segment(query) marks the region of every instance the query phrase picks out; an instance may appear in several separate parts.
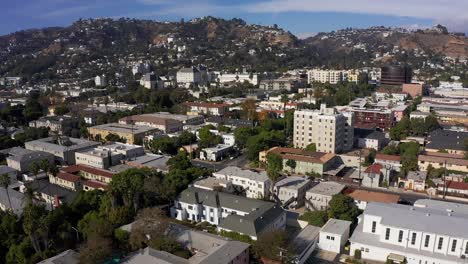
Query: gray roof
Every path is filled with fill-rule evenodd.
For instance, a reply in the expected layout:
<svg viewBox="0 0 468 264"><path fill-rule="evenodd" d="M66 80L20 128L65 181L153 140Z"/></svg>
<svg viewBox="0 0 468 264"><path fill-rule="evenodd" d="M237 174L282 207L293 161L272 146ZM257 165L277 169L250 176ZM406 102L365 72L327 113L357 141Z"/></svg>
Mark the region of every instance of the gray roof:
<svg viewBox="0 0 468 264"><path fill-rule="evenodd" d="M321 182L316 185L307 191L307 193L321 194L324 195L330 195L330 196L341 193L341 192L345 187L345 185L334 182Z"/></svg>
<svg viewBox="0 0 468 264"><path fill-rule="evenodd" d="M320 227L313 226L311 225L307 225L306 227L301 230L293 240L292 243L294 245L295 251L297 255L301 255L302 252L307 249L310 244L317 240L319 234L320 228Z"/></svg>
<svg viewBox="0 0 468 264"><path fill-rule="evenodd" d="M428 142L426 145L426 148L431 149L445 149L460 150L464 150L464 139L468 137L468 132L456 131L438 129L432 132L427 138Z"/></svg>
<svg viewBox="0 0 468 264"><path fill-rule="evenodd" d="M187 68L182 68L177 72L186 73L192 73L199 72L199 70L195 67L185 67Z"/></svg>
<svg viewBox="0 0 468 264"><path fill-rule="evenodd" d="M427 177L427 172L423 171L409 171L407 177L407 179L421 181L425 181Z"/></svg>
<svg viewBox="0 0 468 264"><path fill-rule="evenodd" d="M43 148L45 152L56 151L61 152L77 150L81 150L94 147L100 145L100 142L91 141L83 139L63 137L61 138L68 142L68 144L61 145L54 142L55 141L53 137L44 138L32 141L26 142L25 145L26 149L35 148L33 149Z"/></svg>
<svg viewBox="0 0 468 264"><path fill-rule="evenodd" d="M310 183L310 180L306 178L295 176L289 176L291 177L286 177L275 184L275 188L281 188L297 190L302 188Z"/></svg>
<svg viewBox="0 0 468 264"><path fill-rule="evenodd" d="M76 251L69 249L55 256L37 263L40 264L78 264L79 262L79 255Z"/></svg>
<svg viewBox="0 0 468 264"><path fill-rule="evenodd" d="M418 199L414 204L415 207L429 208L443 212L452 211L457 213L461 215L465 215L468 219L468 204L465 204L453 202L449 202L437 200L427 199Z"/></svg>
<svg viewBox="0 0 468 264"><path fill-rule="evenodd" d="M0 175L4 174L8 174L15 173L16 175L17 171L16 170L10 167L4 165L0 165Z"/></svg>
<svg viewBox="0 0 468 264"><path fill-rule="evenodd" d="M29 150L19 147L13 147L15 148L11 148L9 152L9 156L6 158L8 159L20 162L30 162L41 159L46 159L49 157L53 157L53 155L49 153L41 151L37 151Z"/></svg>
<svg viewBox="0 0 468 264"><path fill-rule="evenodd" d="M77 195L77 192L72 191L62 187L58 185L49 183L49 182L48 178L42 178L44 179L40 179L24 184L27 186L33 188L36 192L43 193L49 196L58 196L59 200L65 203L69 203L72 202Z"/></svg>
<svg viewBox="0 0 468 264"><path fill-rule="evenodd" d="M397 227L404 229L408 229L423 232L435 233L455 237L468 239L468 228L465 228L468 221L468 215L464 212L460 213L456 211L450 212L441 210L440 205L433 208L429 206L425 208L414 206L410 206L397 204L377 203L369 203L366 208L364 214L382 217L381 224L388 226Z"/></svg>
<svg viewBox="0 0 468 264"><path fill-rule="evenodd" d="M164 155L151 154L147 154L145 155L133 158L131 160L127 161L128 165L134 165L145 166L145 167L157 169L163 171L168 171L169 167L166 162L170 159L170 156Z"/></svg>
<svg viewBox="0 0 468 264"><path fill-rule="evenodd" d="M189 187L179 195L179 201L190 204L201 204L212 207L218 208L222 207L248 213L246 216L234 215L230 215L222 220L218 227L253 236L255 236L259 233L273 221L285 213L283 209L271 202L248 198L231 194L206 190L193 187Z"/></svg>
<svg viewBox="0 0 468 264"><path fill-rule="evenodd" d="M8 188L8 195L7 195L7 191L4 187L0 187L0 202L4 207L9 208L10 206L9 202L8 197L9 194L9 196L11 203L11 209L12 207L14 213L18 215L22 213L24 205L24 194L11 188Z"/></svg>
<svg viewBox="0 0 468 264"><path fill-rule="evenodd" d="M258 172L252 170L248 170L242 169L238 167L233 166L229 166L217 172L213 173L214 176L220 175L231 176L235 176L247 179L256 181L265 182L269 180L266 171L262 171Z"/></svg>
<svg viewBox="0 0 468 264"><path fill-rule="evenodd" d="M320 232L324 232L332 234L341 235L345 234L345 232L349 232L350 224L351 226L351 221L348 221L331 218L327 222L321 229Z"/></svg>
<svg viewBox="0 0 468 264"><path fill-rule="evenodd" d="M129 124L113 123L107 123L109 124L104 124L91 127L90 128L105 130L110 132L121 133L128 133L135 134L149 132L158 130L159 129L147 126L133 125Z"/></svg>
<svg viewBox="0 0 468 264"><path fill-rule="evenodd" d="M383 132L369 129L354 128L354 133L356 137L361 138L372 139L376 139L380 140L385 138L385 134Z"/></svg>

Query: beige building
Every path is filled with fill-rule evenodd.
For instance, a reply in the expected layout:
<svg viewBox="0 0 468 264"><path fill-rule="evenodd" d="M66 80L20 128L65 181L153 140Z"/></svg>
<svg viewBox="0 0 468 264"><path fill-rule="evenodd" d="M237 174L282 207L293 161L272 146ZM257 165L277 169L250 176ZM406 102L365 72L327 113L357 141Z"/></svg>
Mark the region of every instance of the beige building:
<svg viewBox="0 0 468 264"><path fill-rule="evenodd" d="M307 71L308 81L309 84L315 82L337 84L335 83L341 82L345 80L347 75L347 71L337 70L326 70L315 69Z"/></svg>
<svg viewBox="0 0 468 264"><path fill-rule="evenodd" d="M103 191L106 190L108 184L111 182L113 175L111 172L94 168L88 166L80 165L75 165L63 168L56 176L49 174L49 179L50 183L58 185L64 188L69 189L74 191L78 191L82 190L87 191L98 189Z"/></svg>
<svg viewBox="0 0 468 264"><path fill-rule="evenodd" d="M132 124L140 126L146 126L158 129L167 133L173 133L182 130L183 126L182 122L180 121L169 118L159 116L156 114L144 114L140 115L135 115L127 117L122 118L119 120L119 124L131 125Z"/></svg>
<svg viewBox="0 0 468 264"><path fill-rule="evenodd" d="M305 195L305 204L307 209L312 211L319 210L324 210L328 207L329 203L334 195L341 193L345 189L345 185L340 184L335 182L321 182L308 190Z"/></svg>
<svg viewBox="0 0 468 264"><path fill-rule="evenodd" d="M341 153L352 149L354 137L354 131L353 127L354 119L354 115L350 112L339 113L333 108L327 108L326 105L322 104L320 110L297 110L294 114L294 136L293 140L295 148L304 148L313 143L316 143L316 150L320 152L333 153Z"/></svg>
<svg viewBox="0 0 468 264"><path fill-rule="evenodd" d="M435 169L444 168L446 163L447 170L466 172L468 172L468 160L464 159L462 155L457 155L444 153L434 152L427 152L418 156L418 163L419 169L423 171L427 171L428 166L431 165Z"/></svg>
<svg viewBox="0 0 468 264"><path fill-rule="evenodd" d="M154 127L133 125L129 124L109 123L110 124L96 125L98 126L89 127L88 130L89 134L95 139L100 136L101 140L105 140L105 137L109 134L114 134L126 139L126 143L131 144L142 143L145 136L150 135L159 131L159 129Z"/></svg>

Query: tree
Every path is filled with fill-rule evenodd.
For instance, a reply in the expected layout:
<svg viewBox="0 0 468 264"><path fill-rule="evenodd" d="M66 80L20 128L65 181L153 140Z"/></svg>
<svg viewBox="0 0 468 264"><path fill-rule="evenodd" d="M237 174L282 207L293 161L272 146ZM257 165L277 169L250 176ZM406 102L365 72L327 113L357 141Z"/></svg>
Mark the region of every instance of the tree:
<svg viewBox="0 0 468 264"><path fill-rule="evenodd" d="M326 211L308 211L310 212L306 212L302 215L301 215L299 219L305 221L306 221L311 225L321 227L328 221L328 215Z"/></svg>
<svg viewBox="0 0 468 264"><path fill-rule="evenodd" d="M307 151L314 152L318 151L316 149L316 144L314 143L310 143L312 144L307 145L305 149Z"/></svg>
<svg viewBox="0 0 468 264"><path fill-rule="evenodd" d="M234 132L235 141L238 147L242 149L243 148L245 147L248 140L248 139L254 135L255 135L255 133L253 129L246 127L239 127L235 129Z"/></svg>
<svg viewBox="0 0 468 264"><path fill-rule="evenodd" d="M297 165L295 160L289 159L286 161L286 165L291 168L294 173L296 166Z"/></svg>
<svg viewBox="0 0 468 264"><path fill-rule="evenodd" d="M184 130L180 135L178 138L178 141L180 145L189 145L195 143L197 140L196 135L186 130Z"/></svg>
<svg viewBox="0 0 468 264"><path fill-rule="evenodd" d="M80 246L79 250L80 256L80 263L86 264L103 263L107 260L112 256L112 239L98 235L93 235L88 238L84 244Z"/></svg>
<svg viewBox="0 0 468 264"><path fill-rule="evenodd" d="M6 173L0 175L0 186L4 188L5 188L9 204L9 207L12 212L13 210L9 193L8 188L11 182L10 175Z"/></svg>
<svg viewBox="0 0 468 264"><path fill-rule="evenodd" d="M241 106L244 115L247 120L256 120L257 116L256 108L256 104L255 100L251 99L248 99L244 101Z"/></svg>
<svg viewBox="0 0 468 264"><path fill-rule="evenodd" d="M105 140L111 142L117 142L126 143L126 139L119 136L116 134L110 133L106 135Z"/></svg>
<svg viewBox="0 0 468 264"><path fill-rule="evenodd" d="M164 213L161 209L157 208L143 208L138 214L133 224L129 239L131 247L135 249L143 248L152 239L160 237L164 237L168 228L168 222Z"/></svg>
<svg viewBox="0 0 468 264"><path fill-rule="evenodd" d="M148 169L131 168L114 175L112 180L109 185L110 189L110 192L123 200L125 206L132 207L135 211L135 212L139 209L141 196L143 192L144 184L144 180L148 171Z"/></svg>
<svg viewBox="0 0 468 264"><path fill-rule="evenodd" d="M288 238L288 235L286 231L278 230L271 230L273 231L266 232L261 235L253 246L254 250L256 254L264 258L271 259L269 260L283 261L283 263L289 263L286 261L294 255L294 250Z"/></svg>
<svg viewBox="0 0 468 264"><path fill-rule="evenodd" d="M405 139L409 134L410 130L410 126L411 124L408 118L407 117L403 117L394 127L390 129L390 136L392 140L398 140Z"/></svg>
<svg viewBox="0 0 468 264"><path fill-rule="evenodd" d="M280 176L280 172L282 171L283 167L283 161L281 157L277 154L273 153L269 153L267 156L267 174L271 182L270 188L270 192L273 193L273 188Z"/></svg>
<svg viewBox="0 0 468 264"><path fill-rule="evenodd" d="M167 154L174 155L178 152L178 147L175 142L174 139L167 136L162 137L158 138L152 140L149 145L150 148L153 153L162 153Z"/></svg>
<svg viewBox="0 0 468 264"><path fill-rule="evenodd" d="M342 194L337 194L332 197L329 204L328 217L338 219L350 221L355 222L359 213L359 211L352 198Z"/></svg>
<svg viewBox="0 0 468 264"><path fill-rule="evenodd" d="M198 133L199 139L198 144L200 148L202 148L211 147L221 143L223 141L222 140L221 136L216 135L211 132L209 127L203 127L203 128L199 130L199 135Z"/></svg>

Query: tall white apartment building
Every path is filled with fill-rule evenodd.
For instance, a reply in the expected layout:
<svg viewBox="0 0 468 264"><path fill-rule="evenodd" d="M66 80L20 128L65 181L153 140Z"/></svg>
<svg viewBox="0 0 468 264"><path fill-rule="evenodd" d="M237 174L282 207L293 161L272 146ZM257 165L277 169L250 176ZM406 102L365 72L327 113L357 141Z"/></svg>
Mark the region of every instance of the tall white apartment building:
<svg viewBox="0 0 468 264"><path fill-rule="evenodd" d="M338 113L335 108L327 108L326 105L322 104L319 110L296 110L294 114L294 136L293 140L295 148L306 148L310 143L315 143L318 152L333 153L340 153L352 149L353 144L354 130L353 131L354 116L352 112L348 112Z"/></svg>
<svg viewBox="0 0 468 264"><path fill-rule="evenodd" d="M191 84L200 84L202 81L202 73L195 67L190 67L186 68L183 68L178 71L176 75L176 79L178 84L187 87Z"/></svg>
<svg viewBox="0 0 468 264"><path fill-rule="evenodd" d="M447 264L464 263L468 253L468 205L425 199L416 201L415 206L410 206L397 204L369 203L364 212L359 218L359 223L350 239L351 245L350 254L354 255L356 250L360 250L363 259L385 262L388 258L396 263L421 264Z"/></svg>
<svg viewBox="0 0 468 264"><path fill-rule="evenodd" d="M95 86L102 87L100 86L105 86L107 85L106 76L104 75L100 75L102 76L97 75L95 78Z"/></svg>
<svg viewBox="0 0 468 264"><path fill-rule="evenodd" d="M315 69L307 71L308 78L308 82L309 84L313 82L327 83L335 84L339 82L344 81L347 77L347 71L339 70L326 70Z"/></svg>
<svg viewBox="0 0 468 264"><path fill-rule="evenodd" d="M265 171L260 172L256 172L251 170L245 170L238 167L230 166L212 174L216 179L222 179L231 182L235 186L239 187L245 190L246 197L251 198L259 199L260 198L268 197L271 183Z"/></svg>

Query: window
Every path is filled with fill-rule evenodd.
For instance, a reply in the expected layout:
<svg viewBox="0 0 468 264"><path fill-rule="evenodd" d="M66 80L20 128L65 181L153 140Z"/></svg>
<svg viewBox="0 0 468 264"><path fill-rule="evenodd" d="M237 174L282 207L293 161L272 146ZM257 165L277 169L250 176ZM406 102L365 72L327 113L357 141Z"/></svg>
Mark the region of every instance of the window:
<svg viewBox="0 0 468 264"><path fill-rule="evenodd" d="M429 245L429 243L430 235L426 235L425 238L424 247L428 247Z"/></svg>
<svg viewBox="0 0 468 264"><path fill-rule="evenodd" d="M191 204L190 206L189 204L188 209L193 210L193 206Z"/></svg>
<svg viewBox="0 0 468 264"><path fill-rule="evenodd" d="M376 221L373 221L372 224L372 231L370 232L375 233L376 231Z"/></svg>
<svg viewBox="0 0 468 264"><path fill-rule="evenodd" d="M467 241L465 248L465 255L468 255L468 243Z"/></svg>
<svg viewBox="0 0 468 264"><path fill-rule="evenodd" d="M415 245L416 239L416 235L417 237L416 233L412 233L411 244L411 245Z"/></svg>
<svg viewBox="0 0 468 264"><path fill-rule="evenodd" d="M385 240L389 240L390 236L390 228L386 228L385 239Z"/></svg>
<svg viewBox="0 0 468 264"><path fill-rule="evenodd" d="M442 249L443 242L443 239L444 238L440 237L438 243L438 248L437 246L438 250L440 250Z"/></svg>
<svg viewBox="0 0 468 264"><path fill-rule="evenodd" d="M401 230L399 231L398 242L401 243L403 239L403 231Z"/></svg>
<svg viewBox="0 0 468 264"><path fill-rule="evenodd" d="M457 243L457 240L454 239L452 242L452 244L451 251L454 252L455 252Z"/></svg>

